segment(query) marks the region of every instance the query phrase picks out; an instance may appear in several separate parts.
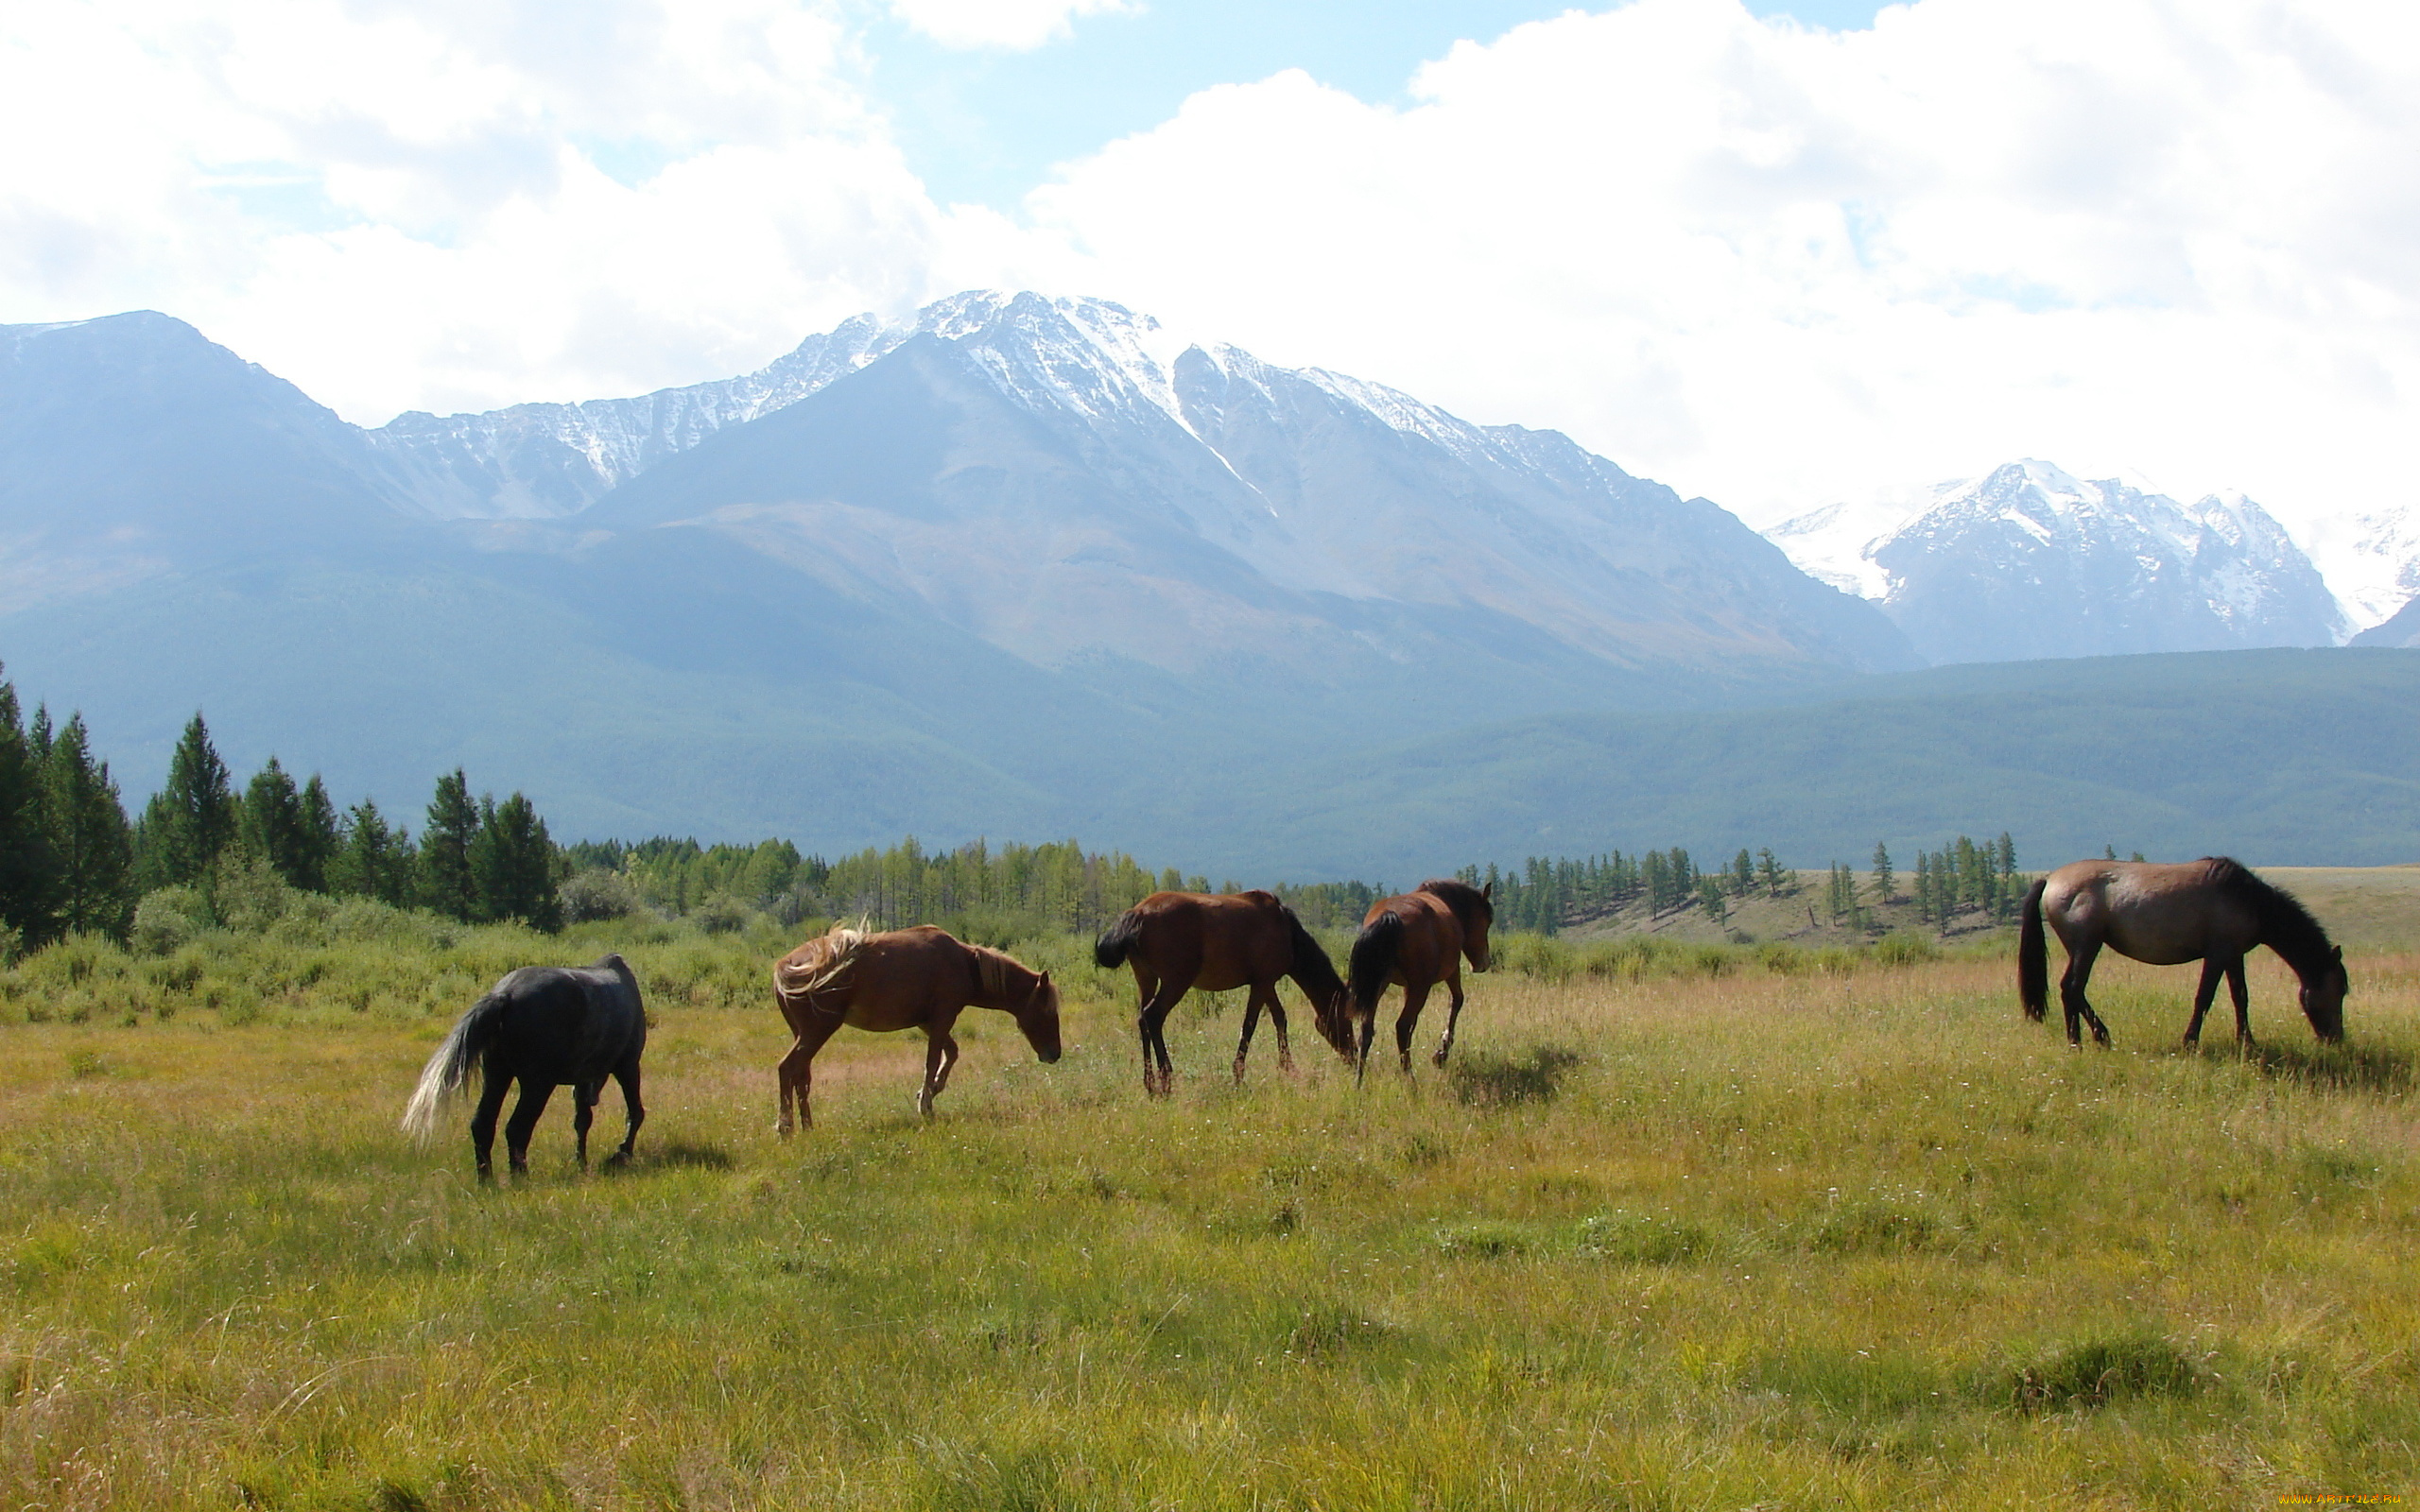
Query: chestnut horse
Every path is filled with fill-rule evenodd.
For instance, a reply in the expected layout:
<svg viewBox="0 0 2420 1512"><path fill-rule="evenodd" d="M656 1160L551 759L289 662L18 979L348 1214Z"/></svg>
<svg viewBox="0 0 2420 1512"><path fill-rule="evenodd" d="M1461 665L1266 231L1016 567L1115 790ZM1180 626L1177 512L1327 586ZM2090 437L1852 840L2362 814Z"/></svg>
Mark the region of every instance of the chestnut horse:
<svg viewBox="0 0 2420 1512"><path fill-rule="evenodd" d="M1046 971L1037 973L998 951L965 944L929 925L873 934L839 926L794 950L772 969L777 1005L796 1039L779 1064L779 1134L791 1134L793 1101L800 1123L813 1126L808 1105L812 1060L824 1042L844 1024L877 1032L921 1027L927 1039L926 1070L916 1106L927 1119L959 1055L951 1028L968 1005L1009 1011L1043 1063L1054 1063L1061 1056L1059 995Z"/></svg>
<svg viewBox="0 0 2420 1512"><path fill-rule="evenodd" d="M1292 1070L1286 1015L1274 987L1281 977L1292 977L1309 998L1318 1032L1349 1059L1352 1051L1343 1021L1347 989L1325 953L1286 904L1268 891L1254 890L1234 895L1155 892L1115 919L1095 944L1095 960L1104 970L1130 965L1139 988L1138 1023L1147 1094L1165 1096L1171 1091L1172 1071L1163 1031L1166 1017L1189 988L1214 991L1249 988L1240 1037L1232 1071L1240 1084L1255 1026L1265 1005L1278 1036L1280 1068Z"/></svg>
<svg viewBox="0 0 2420 1512"><path fill-rule="evenodd" d="M2203 971L2184 1044L2194 1046L2222 974L2230 986L2240 1046L2252 1047L2243 956L2260 944L2271 947L2300 977L2300 1005L2319 1040L2334 1043L2342 1038L2342 1004L2349 988L2342 954L2300 902L2229 858L2204 858L2182 865L2083 860L2060 868L2034 885L2022 906L2018 966L2021 1001L2027 1017L2039 1022L2048 1009L2046 917L2069 954L2060 988L2069 1042L2081 1044L2080 1021L2089 1024L2097 1043L2109 1043L2108 1032L2086 1000L2085 989L2097 954L2104 945L2148 964L2171 965L2201 959Z"/></svg>
<svg viewBox="0 0 2420 1512"><path fill-rule="evenodd" d="M1348 960L1354 1010L1360 1022L1357 1062L1363 1074L1371 1051L1378 1001L1389 985L1405 988L1404 1006L1394 1028L1403 1070L1410 1071L1409 1051L1414 1027L1429 990L1442 980L1450 991L1450 1008L1447 1028L1432 1058L1437 1066L1445 1063L1464 1000L1459 966L1465 956L1476 972L1490 967L1489 931L1493 920L1492 884L1481 889L1457 880L1436 879L1424 882L1413 892L1379 900L1368 912Z"/></svg>

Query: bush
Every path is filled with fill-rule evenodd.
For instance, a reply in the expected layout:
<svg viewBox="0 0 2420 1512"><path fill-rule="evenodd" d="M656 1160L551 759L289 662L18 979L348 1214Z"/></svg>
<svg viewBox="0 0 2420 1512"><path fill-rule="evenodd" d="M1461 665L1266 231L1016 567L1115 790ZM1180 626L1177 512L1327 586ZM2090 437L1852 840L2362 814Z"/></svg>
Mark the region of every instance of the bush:
<svg viewBox="0 0 2420 1512"><path fill-rule="evenodd" d="M298 896L265 857L238 850L232 850L215 865L211 892L212 911L224 927L240 934L260 934L285 915Z"/></svg>
<svg viewBox="0 0 2420 1512"><path fill-rule="evenodd" d="M1449 1064L1446 1074L1456 1098L1469 1106L1498 1108L1531 1102L1548 1102L1558 1095L1565 1073L1582 1061L1581 1055L1558 1046L1536 1046L1523 1058L1481 1052L1468 1055Z"/></svg>
<svg viewBox="0 0 2420 1512"><path fill-rule="evenodd" d="M747 926L753 915L753 910L734 896L718 893L703 901L689 916L698 928L710 935L736 933Z"/></svg>
<svg viewBox="0 0 2420 1512"><path fill-rule="evenodd" d="M566 923L590 922L626 918L637 912L641 901L629 880L619 872L601 868L590 868L576 872L560 885L558 895Z"/></svg>
<svg viewBox="0 0 2420 1512"><path fill-rule="evenodd" d="M1934 939L1923 932L1902 928L1887 936L1874 947L1876 960L1884 966L1900 967L1929 962L1939 958L1941 953Z"/></svg>
<svg viewBox="0 0 2420 1512"><path fill-rule="evenodd" d="M130 944L138 954L170 955L209 929L214 921L208 902L199 890L185 885L161 888L144 896L135 908Z"/></svg>
<svg viewBox="0 0 2420 1512"><path fill-rule="evenodd" d="M1997 1379L1989 1391L2021 1412L2035 1413L2071 1406L2094 1407L2135 1397L2192 1395L2204 1385L2204 1373L2195 1362L2166 1338L2148 1334L2132 1334L2112 1339L2088 1340L2066 1348L2034 1365L2015 1366Z"/></svg>

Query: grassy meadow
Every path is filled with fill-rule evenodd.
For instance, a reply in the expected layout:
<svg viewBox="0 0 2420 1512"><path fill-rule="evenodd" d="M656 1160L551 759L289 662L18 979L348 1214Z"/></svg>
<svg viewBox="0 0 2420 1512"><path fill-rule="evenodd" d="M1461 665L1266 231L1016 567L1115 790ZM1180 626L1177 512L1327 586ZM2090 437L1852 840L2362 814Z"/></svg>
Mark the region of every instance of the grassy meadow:
<svg viewBox="0 0 2420 1512"><path fill-rule="evenodd" d="M2175 1050L2195 973L2104 964L2096 997L2118 1047L2080 1054L2017 1014L2005 947L1857 952L1514 941L1472 989L1454 1068L1353 1079L1296 1014L1297 1075L1280 1075L1266 1024L1243 1087L1229 1082L1237 997L1189 1001L1170 1026L1181 1080L1167 1104L1142 1097L1125 979L1094 971L1073 937L1022 948L1066 988L1068 1055L1039 1066L1005 1016L969 1010L965 1058L931 1124L913 1116L921 1040L843 1033L819 1059L813 1131L774 1139L772 1063L787 1045L762 979L788 932L586 924L555 940L345 905L146 957L71 940L0 974L0 1500L49 1508L1423 1508L2252 1507L2314 1492L2420 1494L2420 1164L2411 1103L2420 1032L2420 944L2365 925L2342 1051L2316 1047L2272 957L2253 971L2258 1055ZM480 1188L461 1132L417 1150L394 1127L418 1067L455 1015L506 968L627 953L650 992L649 1119L631 1171L573 1172L566 1093L540 1126L529 1180ZM619 1138L611 1091L596 1133Z"/></svg>

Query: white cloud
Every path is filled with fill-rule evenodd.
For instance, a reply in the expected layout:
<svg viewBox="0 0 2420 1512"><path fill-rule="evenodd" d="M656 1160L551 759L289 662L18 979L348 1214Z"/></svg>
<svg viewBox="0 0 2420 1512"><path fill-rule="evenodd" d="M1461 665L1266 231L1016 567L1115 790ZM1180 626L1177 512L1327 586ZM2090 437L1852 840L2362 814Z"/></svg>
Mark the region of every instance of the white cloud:
<svg viewBox="0 0 2420 1512"><path fill-rule="evenodd" d="M1884 12L1873 31L1839 35L1754 20L1730 0L1643 0L1604 16L1565 15L1454 53L1422 72L1411 109L1369 106L1294 74L1196 95L1173 120L1075 165L1029 202L1040 226L1081 259L1080 282L1287 361L1320 363L1392 382L1481 420L1561 426L1633 467L1763 519L2031 454L2100 475L2132 464L2187 492L2239 485L2291 518L2413 489L2402 458L2419 371L2420 227L2420 13L2401 5L2229 0L1938 0Z"/></svg>
<svg viewBox="0 0 2420 1512"><path fill-rule="evenodd" d="M946 225L855 84L851 39L832 13L778 0L603 0L592 5L342 4L339 0L20 7L0 23L0 134L44 150L14 153L0 173L0 320L67 318L148 304L178 315L354 418L373 422L406 405L451 408L635 390L737 371L871 304L899 310L935 293L924 277Z"/></svg>
<svg viewBox="0 0 2420 1512"><path fill-rule="evenodd" d="M980 284L1106 294L1282 362L1319 364L1394 384L1479 420L1559 426L1634 469L1763 519L2033 455L2096 477L2134 466L2177 496L2239 486L2289 520L2419 503L2405 455L2420 364L2420 7L2345 0L1922 0L1846 35L1754 21L1733 0L1656 0L1531 25L1424 69L1409 108L1369 105L1293 73L1200 93L1167 123L1068 166L1014 218L935 205L890 139L840 0L599 0L580 6L459 0L90 0L10 9L0 20L0 133L25 149L0 163L0 321L64 318L147 304L178 314L354 417L628 392L741 370L848 315ZM1082 0L976 7L893 0L914 25L969 45L1018 46L1085 11Z"/></svg>
<svg viewBox="0 0 2420 1512"><path fill-rule="evenodd" d="M1140 8L1132 0L890 0L891 10L905 23L944 46L960 49L996 49L1025 52L1069 34L1076 16L1131 12Z"/></svg>

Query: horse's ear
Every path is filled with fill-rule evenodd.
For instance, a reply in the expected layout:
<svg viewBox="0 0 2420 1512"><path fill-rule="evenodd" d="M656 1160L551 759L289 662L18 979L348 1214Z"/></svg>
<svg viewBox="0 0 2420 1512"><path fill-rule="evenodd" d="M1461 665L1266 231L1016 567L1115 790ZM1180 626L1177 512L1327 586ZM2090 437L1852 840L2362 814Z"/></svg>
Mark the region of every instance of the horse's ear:
<svg viewBox="0 0 2420 1512"><path fill-rule="evenodd" d="M1493 882L1492 881L1481 887L1481 898L1492 902Z"/></svg>
<svg viewBox="0 0 2420 1512"><path fill-rule="evenodd" d="M2335 964L2341 967L2343 959L2342 946L2339 945L2332 948L2332 957Z"/></svg>

